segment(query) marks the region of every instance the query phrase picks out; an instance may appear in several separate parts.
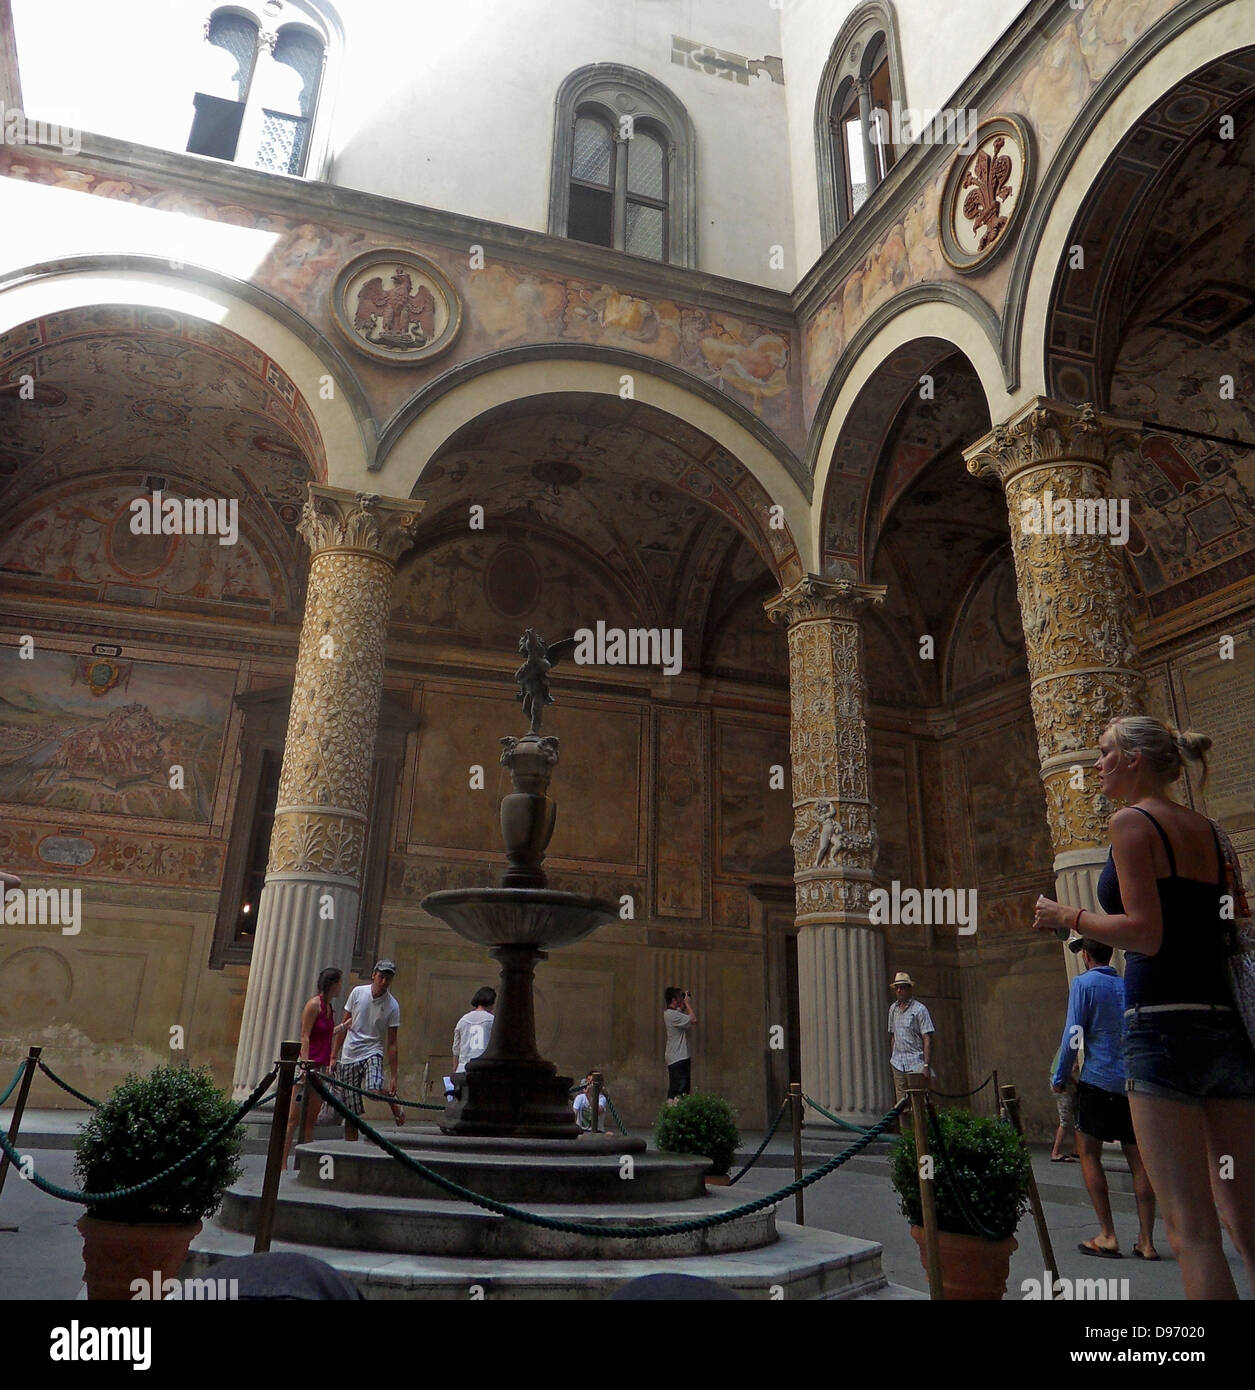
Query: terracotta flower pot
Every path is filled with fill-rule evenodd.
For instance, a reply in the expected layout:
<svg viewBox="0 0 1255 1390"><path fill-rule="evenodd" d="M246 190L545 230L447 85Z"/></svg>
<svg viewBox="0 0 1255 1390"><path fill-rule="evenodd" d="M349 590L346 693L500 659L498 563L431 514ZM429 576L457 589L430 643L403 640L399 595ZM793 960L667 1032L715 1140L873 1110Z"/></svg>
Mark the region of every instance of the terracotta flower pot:
<svg viewBox="0 0 1255 1390"><path fill-rule="evenodd" d="M110 1300L131 1300L134 1296L131 1283L142 1278L151 1296L155 1273L158 1282L176 1276L184 1261L191 1243L202 1229L202 1223L182 1224L166 1223L134 1224L104 1220L84 1215L76 1225L84 1240L83 1253L88 1299L93 1301Z"/></svg>
<svg viewBox="0 0 1255 1390"><path fill-rule="evenodd" d="M1019 1245L1013 1236L998 1242L975 1236L941 1231L937 1234L944 1296L946 1300L1002 1300L1006 1290L1011 1256ZM923 1227L911 1225L911 1234L918 1247L922 1266L927 1272L927 1260Z"/></svg>

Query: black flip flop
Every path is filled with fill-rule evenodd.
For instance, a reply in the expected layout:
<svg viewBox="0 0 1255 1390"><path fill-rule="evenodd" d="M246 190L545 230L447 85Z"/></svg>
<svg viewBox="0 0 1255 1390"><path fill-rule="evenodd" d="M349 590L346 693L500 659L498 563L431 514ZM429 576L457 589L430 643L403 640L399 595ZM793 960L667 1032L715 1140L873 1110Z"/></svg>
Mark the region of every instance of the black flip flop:
<svg viewBox="0 0 1255 1390"><path fill-rule="evenodd" d="M1132 1252L1134 1257L1149 1262L1160 1262L1162 1258L1157 1252L1153 1255L1148 1255L1134 1247Z"/></svg>
<svg viewBox="0 0 1255 1390"><path fill-rule="evenodd" d="M1123 1259L1123 1254L1119 1250L1114 1251L1095 1248L1085 1243L1081 1243L1076 1247L1080 1253L1092 1257L1108 1259Z"/></svg>

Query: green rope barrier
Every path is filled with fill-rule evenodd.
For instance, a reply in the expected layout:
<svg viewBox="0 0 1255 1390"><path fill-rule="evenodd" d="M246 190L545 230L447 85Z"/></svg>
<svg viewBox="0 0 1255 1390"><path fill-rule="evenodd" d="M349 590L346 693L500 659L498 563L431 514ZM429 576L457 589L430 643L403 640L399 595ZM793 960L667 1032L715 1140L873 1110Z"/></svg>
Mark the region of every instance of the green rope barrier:
<svg viewBox="0 0 1255 1390"><path fill-rule="evenodd" d="M865 1128L846 1121L837 1116L807 1096L803 1095L804 1102L832 1122L845 1129L862 1134L870 1132Z"/></svg>
<svg viewBox="0 0 1255 1390"><path fill-rule="evenodd" d="M610 1096L607 1093L606 1098L608 1109L618 1128L622 1136L627 1136L629 1132L619 1115Z"/></svg>
<svg viewBox="0 0 1255 1390"><path fill-rule="evenodd" d="M386 1153L437 1187L486 1210L542 1228L575 1234L616 1239L635 1239L685 1234L728 1222L778 1204L784 1198L813 1184L837 1169L880 1135L907 1102L901 1101L861 1138L813 1172L766 1196L728 1211L697 1219L650 1227L600 1226L542 1216L476 1193L447 1178L410 1156L345 1106L327 1090L321 1077L311 1076L314 1086L328 1103Z"/></svg>
<svg viewBox="0 0 1255 1390"><path fill-rule="evenodd" d="M328 1083L340 1089L355 1092L368 1098L372 1098L388 1104L396 1104L404 1107L439 1111L443 1113L446 1109L446 1105L405 1100L395 1096L355 1086L332 1076L325 1077Z"/></svg>
<svg viewBox="0 0 1255 1390"><path fill-rule="evenodd" d="M8 1087L0 1097L0 1105L4 1104L17 1086L20 1081L25 1069L25 1062L18 1065L18 1067Z"/></svg>
<svg viewBox="0 0 1255 1390"><path fill-rule="evenodd" d="M100 1102L79 1091L54 1073L41 1059L37 1064L38 1068L55 1084L65 1091L93 1108L99 1107Z"/></svg>
<svg viewBox="0 0 1255 1390"><path fill-rule="evenodd" d="M972 1097L982 1091L992 1080L995 1073L991 1072L980 1085L973 1089L963 1093L946 1093L930 1090L930 1094L939 1098L950 1099L964 1099Z"/></svg>
<svg viewBox="0 0 1255 1390"><path fill-rule="evenodd" d="M729 1179L728 1186L735 1185L753 1166L759 1159L774 1135L791 1103L787 1096L762 1142L755 1153L736 1175Z"/></svg>
<svg viewBox="0 0 1255 1390"><path fill-rule="evenodd" d="M254 1090L229 1119L219 1126L199 1145L182 1159L140 1183L108 1193L89 1193L74 1189L65 1188L33 1172L25 1179L50 1196L92 1207L135 1196L186 1167L208 1147L237 1125L260 1101L278 1076L277 1066ZM23 1156L13 1148L5 1134L0 1130L0 1147L15 1165L21 1166Z"/></svg>

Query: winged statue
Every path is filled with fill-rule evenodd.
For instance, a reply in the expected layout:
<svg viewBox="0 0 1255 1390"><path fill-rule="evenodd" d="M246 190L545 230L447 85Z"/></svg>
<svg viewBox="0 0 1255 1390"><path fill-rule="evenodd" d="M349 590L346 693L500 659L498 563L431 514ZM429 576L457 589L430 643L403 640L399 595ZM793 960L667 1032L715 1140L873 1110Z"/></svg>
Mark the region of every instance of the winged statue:
<svg viewBox="0 0 1255 1390"><path fill-rule="evenodd" d="M517 697L530 721L530 733L539 734L545 706L554 702L549 692L548 673L562 658L569 658L578 644L576 637L566 638L548 645L535 629L529 627L519 639L518 650L526 659L514 674L519 688Z"/></svg>

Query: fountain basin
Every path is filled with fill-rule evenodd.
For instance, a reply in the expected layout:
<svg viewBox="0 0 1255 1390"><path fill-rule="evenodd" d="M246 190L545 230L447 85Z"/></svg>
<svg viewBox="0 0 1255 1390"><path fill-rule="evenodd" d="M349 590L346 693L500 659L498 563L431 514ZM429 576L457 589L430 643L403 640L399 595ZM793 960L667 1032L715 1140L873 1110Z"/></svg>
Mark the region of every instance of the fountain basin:
<svg viewBox="0 0 1255 1390"><path fill-rule="evenodd" d="M443 921L464 938L483 946L530 945L543 949L568 945L583 939L601 926L619 919L619 910L613 903L578 894L531 888L469 888L438 891L423 898L422 909Z"/></svg>

